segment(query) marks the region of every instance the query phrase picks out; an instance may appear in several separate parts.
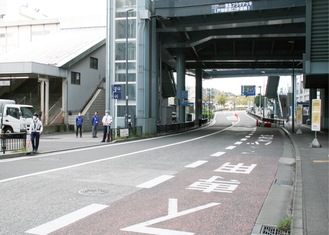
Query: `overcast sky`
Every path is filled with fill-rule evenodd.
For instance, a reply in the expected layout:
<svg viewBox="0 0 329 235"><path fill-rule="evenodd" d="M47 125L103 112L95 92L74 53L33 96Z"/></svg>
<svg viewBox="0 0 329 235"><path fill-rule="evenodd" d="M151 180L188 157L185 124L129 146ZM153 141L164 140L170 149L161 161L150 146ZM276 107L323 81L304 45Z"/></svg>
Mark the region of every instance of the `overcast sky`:
<svg viewBox="0 0 329 235"><path fill-rule="evenodd" d="M22 0L30 5L29 6L39 9L41 12L49 17L59 18L62 17L77 16L98 15L102 15L106 14L106 0Z"/></svg>

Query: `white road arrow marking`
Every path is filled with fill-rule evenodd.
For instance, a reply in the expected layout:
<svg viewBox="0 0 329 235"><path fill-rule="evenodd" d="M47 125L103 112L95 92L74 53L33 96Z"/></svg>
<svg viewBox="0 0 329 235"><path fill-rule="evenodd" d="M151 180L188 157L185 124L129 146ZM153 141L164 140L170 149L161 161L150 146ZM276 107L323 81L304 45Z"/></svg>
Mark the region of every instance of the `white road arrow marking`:
<svg viewBox="0 0 329 235"><path fill-rule="evenodd" d="M169 199L168 206L168 215L150 220L121 229L123 231L135 232L140 233L146 234L163 235L192 235L195 233L173 230L147 227L154 224L162 222L182 216L202 210L216 206L222 204L220 203L210 203L200 206L192 208L179 212L177 210L177 199Z"/></svg>

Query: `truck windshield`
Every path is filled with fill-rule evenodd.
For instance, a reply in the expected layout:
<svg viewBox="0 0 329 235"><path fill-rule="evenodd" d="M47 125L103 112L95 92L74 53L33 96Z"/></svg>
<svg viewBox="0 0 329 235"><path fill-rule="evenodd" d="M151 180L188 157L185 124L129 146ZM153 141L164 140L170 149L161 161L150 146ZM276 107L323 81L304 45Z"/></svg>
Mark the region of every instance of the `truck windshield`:
<svg viewBox="0 0 329 235"><path fill-rule="evenodd" d="M33 107L21 107L22 117L25 118L32 118L35 111L34 111Z"/></svg>

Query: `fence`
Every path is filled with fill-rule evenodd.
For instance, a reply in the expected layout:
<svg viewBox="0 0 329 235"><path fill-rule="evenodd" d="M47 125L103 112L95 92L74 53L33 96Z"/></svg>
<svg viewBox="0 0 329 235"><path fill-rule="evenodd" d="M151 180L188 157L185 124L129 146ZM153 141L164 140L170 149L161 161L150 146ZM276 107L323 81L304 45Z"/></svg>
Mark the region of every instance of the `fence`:
<svg viewBox="0 0 329 235"><path fill-rule="evenodd" d="M191 128L194 127L195 123L192 121L193 122L179 123L163 125L158 125L157 128L157 133L170 132L177 132L186 130Z"/></svg>
<svg viewBox="0 0 329 235"><path fill-rule="evenodd" d="M285 121L281 119L271 118L264 118L258 115L251 112L248 112L248 114L254 116L256 118L257 118L263 122L269 122L277 125L284 126Z"/></svg>
<svg viewBox="0 0 329 235"><path fill-rule="evenodd" d="M3 133L5 134L0 134L0 145L2 153L5 154L6 151L15 151L19 150L26 149L26 139L27 133Z"/></svg>

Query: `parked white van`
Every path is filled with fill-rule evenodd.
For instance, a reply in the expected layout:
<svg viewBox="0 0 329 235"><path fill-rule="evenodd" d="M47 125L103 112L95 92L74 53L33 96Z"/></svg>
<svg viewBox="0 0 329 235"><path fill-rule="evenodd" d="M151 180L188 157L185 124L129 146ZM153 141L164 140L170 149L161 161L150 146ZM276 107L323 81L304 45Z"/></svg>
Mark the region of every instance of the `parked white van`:
<svg viewBox="0 0 329 235"><path fill-rule="evenodd" d="M29 131L30 123L32 122L32 118L35 111L34 110L33 106L29 105L20 104L16 104L14 100L0 99L0 118L1 128L4 133L14 133L27 132Z"/></svg>

